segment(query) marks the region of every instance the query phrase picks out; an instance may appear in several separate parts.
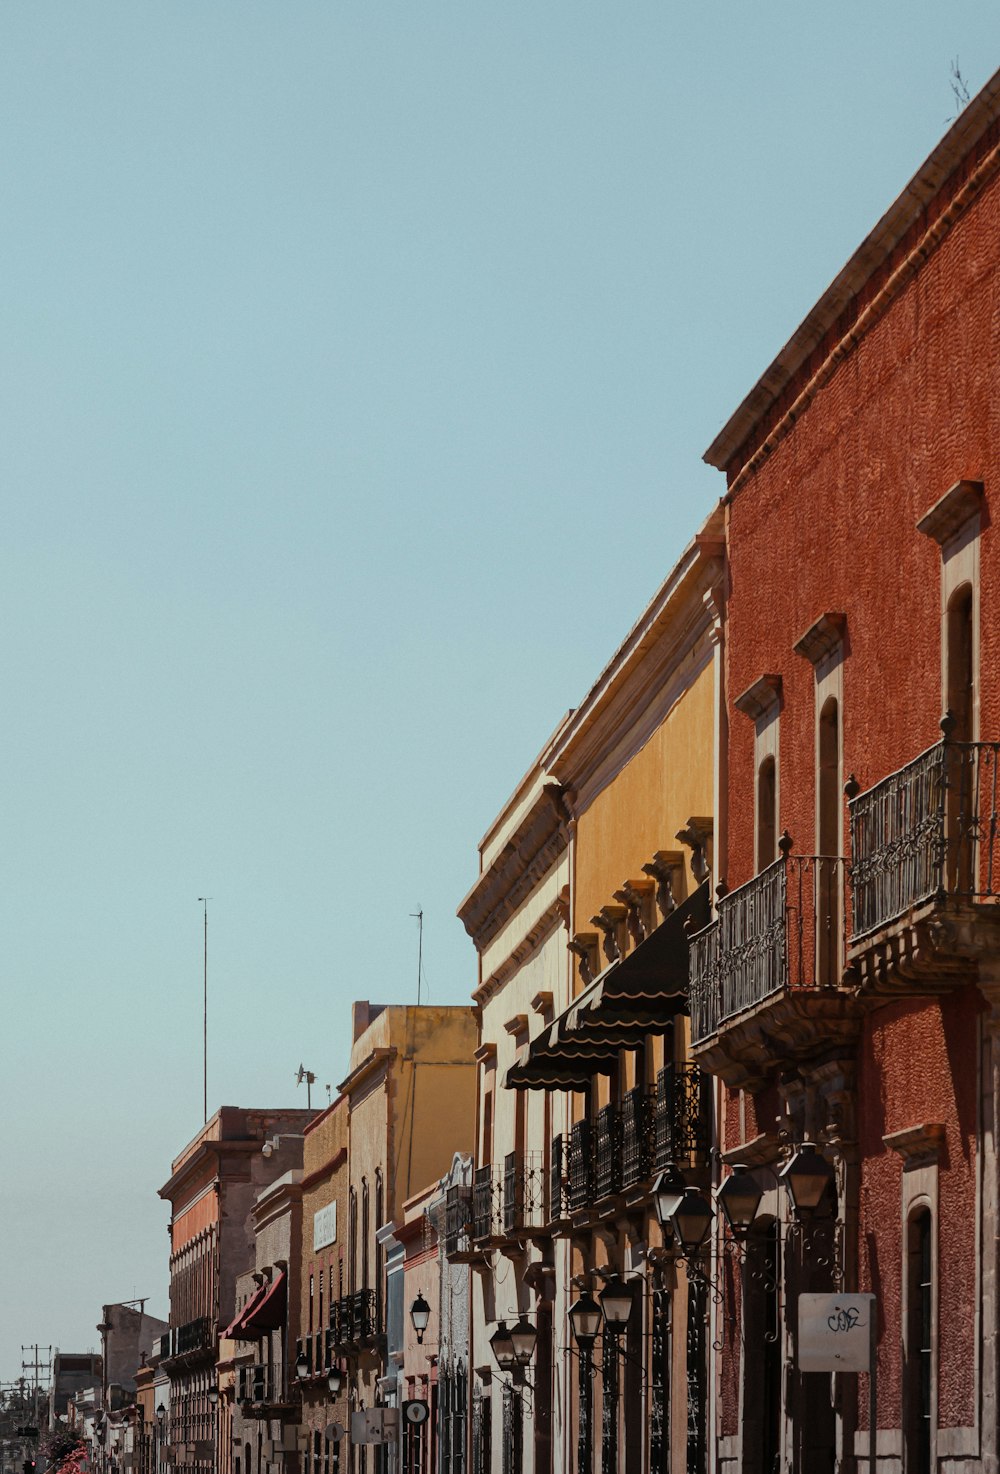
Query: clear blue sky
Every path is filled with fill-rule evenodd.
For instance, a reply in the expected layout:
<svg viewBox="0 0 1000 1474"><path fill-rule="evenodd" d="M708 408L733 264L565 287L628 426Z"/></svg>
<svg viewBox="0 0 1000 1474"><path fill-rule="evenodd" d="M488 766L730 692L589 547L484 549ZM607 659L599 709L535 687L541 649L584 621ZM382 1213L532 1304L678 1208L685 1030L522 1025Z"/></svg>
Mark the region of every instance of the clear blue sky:
<svg viewBox="0 0 1000 1474"><path fill-rule="evenodd" d="M723 489L699 458L716 431L941 134L955 110L948 73L954 56L975 92L1000 63L996 3L735 4L302 0L7 0L0 11L0 677L2 681L3 1157L0 1379L18 1374L21 1342L91 1347L102 1302L147 1293L166 1312L167 1217L154 1192L201 1120L201 917L197 896L211 903L210 1102L305 1105L292 1077L300 1060L333 1085L345 1074L351 998L414 999L417 905L424 906L426 974L433 1002L468 1001L476 957L453 913L474 877L477 840L564 710L577 702Z"/></svg>

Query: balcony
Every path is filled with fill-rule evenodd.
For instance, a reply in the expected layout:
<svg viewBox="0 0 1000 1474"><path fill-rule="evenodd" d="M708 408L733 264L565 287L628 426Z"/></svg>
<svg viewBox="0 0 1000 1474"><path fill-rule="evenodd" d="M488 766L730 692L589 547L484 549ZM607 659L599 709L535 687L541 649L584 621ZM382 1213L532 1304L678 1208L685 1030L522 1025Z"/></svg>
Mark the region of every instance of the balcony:
<svg viewBox="0 0 1000 1474"><path fill-rule="evenodd" d="M621 1186L624 1191L640 1185L651 1179L654 1174L654 1112L653 1099L644 1087L635 1087L623 1096L620 1113L621 1123Z"/></svg>
<svg viewBox="0 0 1000 1474"><path fill-rule="evenodd" d="M708 1159L710 1143L709 1094L707 1079L697 1065L671 1063L658 1072L654 1111L655 1155L654 1170L659 1173L670 1163L691 1166L704 1165Z"/></svg>
<svg viewBox="0 0 1000 1474"><path fill-rule="evenodd" d="M998 840L998 783L1000 779L1000 743L955 743L946 738L869 790L851 794L849 806L852 847L853 930L847 957L866 989L894 992L898 986L936 991L974 979L979 957L996 952L999 940L997 902L1000 897L1000 846Z"/></svg>
<svg viewBox="0 0 1000 1474"><path fill-rule="evenodd" d="M595 1181L593 1151L593 1136L591 1122L585 1119L573 1124L569 1137L566 1170L567 1205L572 1213L588 1209L593 1205L595 1195Z"/></svg>
<svg viewBox="0 0 1000 1474"><path fill-rule="evenodd" d="M512 1153L506 1155L504 1162L503 1191L503 1230L506 1237L530 1236L543 1230L547 1221L546 1188L543 1154L539 1152Z"/></svg>
<svg viewBox="0 0 1000 1474"><path fill-rule="evenodd" d="M215 1345L214 1325L210 1317L198 1317L173 1330L171 1334L171 1360L183 1357L191 1359L202 1358L208 1355L214 1355Z"/></svg>
<svg viewBox="0 0 1000 1474"><path fill-rule="evenodd" d="M732 1086L755 1086L763 1081L765 1069L792 1065L814 1053L817 1047L852 1043L858 1032L858 1013L852 990L842 985L846 912L845 861L836 857L784 855L752 880L721 898L715 921L692 939L690 958L690 1002L692 1050L699 1065Z"/></svg>
<svg viewBox="0 0 1000 1474"><path fill-rule="evenodd" d="M594 1182L596 1197L601 1198L619 1194L622 1187L622 1137L621 1120L617 1107L609 1104L598 1111L594 1124L592 1136L595 1145Z"/></svg>
<svg viewBox="0 0 1000 1474"><path fill-rule="evenodd" d="M550 1225L560 1224L568 1217L569 1207L568 1176L569 1139L567 1135L559 1134L552 1138L551 1146L549 1176L548 1217Z"/></svg>
<svg viewBox="0 0 1000 1474"><path fill-rule="evenodd" d="M288 1409L293 1405L283 1389L280 1369L270 1364L256 1364L237 1368L237 1400L244 1405L244 1415L262 1418L272 1415L275 1411Z"/></svg>
<svg viewBox="0 0 1000 1474"><path fill-rule="evenodd" d="M475 1169L473 1185L472 1220L473 1239L476 1243L485 1245L491 1242L497 1235L499 1224L499 1205L502 1199L494 1167L489 1164Z"/></svg>
<svg viewBox="0 0 1000 1474"><path fill-rule="evenodd" d="M444 1247L446 1257L455 1262L469 1262L482 1257L481 1252L474 1248L472 1240L473 1218L473 1200L471 1187L455 1183L446 1192Z"/></svg>

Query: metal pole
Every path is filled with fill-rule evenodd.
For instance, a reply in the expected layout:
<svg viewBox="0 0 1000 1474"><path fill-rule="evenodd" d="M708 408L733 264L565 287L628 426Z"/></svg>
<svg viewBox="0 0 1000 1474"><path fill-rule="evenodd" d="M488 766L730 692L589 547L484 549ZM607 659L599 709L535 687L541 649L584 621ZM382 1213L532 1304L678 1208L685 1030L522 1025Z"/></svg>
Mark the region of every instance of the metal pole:
<svg viewBox="0 0 1000 1474"><path fill-rule="evenodd" d="M877 1315L876 1303L873 1299L872 1305L870 1333L869 1408L868 1412L869 1428L869 1474L876 1474L877 1464Z"/></svg>
<svg viewBox="0 0 1000 1474"><path fill-rule="evenodd" d="M207 939L208 935L207 912L207 901L212 898L202 897L198 900L203 903L203 1119L206 1124L208 1119L207 1102Z"/></svg>

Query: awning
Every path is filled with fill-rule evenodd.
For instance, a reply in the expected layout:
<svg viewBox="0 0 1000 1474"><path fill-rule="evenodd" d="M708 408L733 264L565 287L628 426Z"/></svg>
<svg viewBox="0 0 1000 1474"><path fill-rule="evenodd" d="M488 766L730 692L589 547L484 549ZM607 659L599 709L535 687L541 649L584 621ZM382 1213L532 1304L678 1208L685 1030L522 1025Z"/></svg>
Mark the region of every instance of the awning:
<svg viewBox="0 0 1000 1474"><path fill-rule="evenodd" d="M702 929L710 920L709 888L707 880L623 960L612 964L531 1042L523 1056L508 1070L504 1081L508 1088L585 1089L596 1074L611 1074L620 1050L638 1048L647 1035L667 1033L677 1015L688 1011L688 933Z"/></svg>
<svg viewBox="0 0 1000 1474"><path fill-rule="evenodd" d="M257 1288L241 1310L236 1315L233 1320L223 1333L223 1337L227 1339L239 1339L244 1333L244 1322L246 1318L261 1302L269 1290L270 1286L266 1284Z"/></svg>
<svg viewBox="0 0 1000 1474"><path fill-rule="evenodd" d="M247 1307L242 1318L243 1333L251 1336L263 1334L268 1331L280 1328L285 1322L287 1299L287 1283L285 1271L280 1271L265 1288L262 1299Z"/></svg>

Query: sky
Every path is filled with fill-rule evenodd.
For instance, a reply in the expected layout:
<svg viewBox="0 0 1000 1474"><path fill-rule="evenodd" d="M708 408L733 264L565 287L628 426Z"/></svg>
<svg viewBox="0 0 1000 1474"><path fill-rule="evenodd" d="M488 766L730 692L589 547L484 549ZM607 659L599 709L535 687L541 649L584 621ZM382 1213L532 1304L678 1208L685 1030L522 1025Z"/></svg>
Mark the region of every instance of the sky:
<svg viewBox="0 0 1000 1474"><path fill-rule="evenodd" d="M6 1125L0 1200L0 1381L19 1375L23 1345L92 1348L102 1303L148 1295L152 1313L167 1314L167 1212L156 1191L202 1120L202 906L209 895L209 1105L305 1106L297 1066L315 1071L314 1105L347 1074L350 1000L416 1001L417 910L424 910L424 999L465 1004L476 982L476 955L454 912L476 876L478 840L566 710L577 704L724 490L701 453L954 118L953 61L974 94L1000 64L996 0L676 5L667 0L462 0L6 0L0 11L0 675L2 687L0 1112Z"/></svg>

